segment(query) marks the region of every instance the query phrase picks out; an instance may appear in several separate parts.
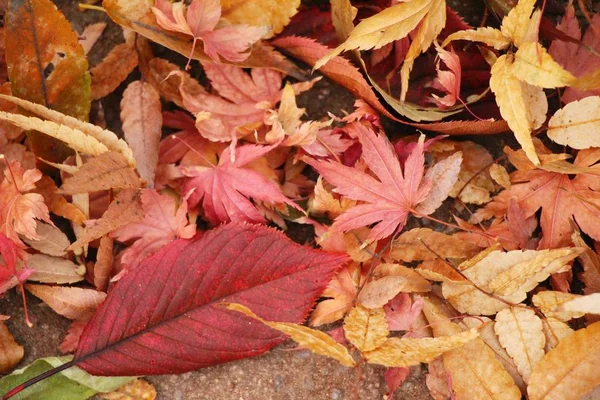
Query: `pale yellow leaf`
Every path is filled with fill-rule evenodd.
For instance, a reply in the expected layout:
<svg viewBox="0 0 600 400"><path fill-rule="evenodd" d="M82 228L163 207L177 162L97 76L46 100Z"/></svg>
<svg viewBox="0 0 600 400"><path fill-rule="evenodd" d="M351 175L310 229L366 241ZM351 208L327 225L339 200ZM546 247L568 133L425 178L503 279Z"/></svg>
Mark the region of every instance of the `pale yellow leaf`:
<svg viewBox="0 0 600 400"><path fill-rule="evenodd" d="M551 56L546 49L536 42L529 42L523 44L514 55L515 60L512 66L513 73L519 79L537 87L549 88L554 88L568 86L572 85L576 79L571 73L561 67Z"/></svg>
<svg viewBox="0 0 600 400"><path fill-rule="evenodd" d="M546 340L545 351L547 352L554 348L562 339L566 337L575 332L569 325L555 318L546 318L542 319L543 330Z"/></svg>
<svg viewBox="0 0 600 400"><path fill-rule="evenodd" d="M61 230L54 226L41 221L38 221L36 228L36 234L42 239L35 240L24 237L22 238L28 245L42 253L52 256L60 257L65 255L70 244L68 237Z"/></svg>
<svg viewBox="0 0 600 400"><path fill-rule="evenodd" d="M555 142L560 144L569 146L576 149L586 149L592 147L600 147L600 96L590 96L583 99L571 102L561 109L556 112L549 120L547 133L549 138Z"/></svg>
<svg viewBox="0 0 600 400"><path fill-rule="evenodd" d="M69 260L42 254L36 254L29 257L26 262L27 267L35 271L28 278L28 280L37 282L63 284L79 282L84 280L85 267L78 267L76 264Z"/></svg>
<svg viewBox="0 0 600 400"><path fill-rule="evenodd" d="M80 132L91 137L101 143L109 149L121 153L127 160L130 166L135 167L135 160L132 152L125 141L119 138L115 133L92 124L47 108L39 104L34 103L18 98L12 96L8 96L0 94L0 99L13 103L37 115L66 128L69 128L75 132Z"/></svg>
<svg viewBox="0 0 600 400"><path fill-rule="evenodd" d="M157 396L156 390L153 385L146 381L138 378L124 385L112 392L97 394L101 399L108 400L155 400Z"/></svg>
<svg viewBox="0 0 600 400"><path fill-rule="evenodd" d="M106 293L101 292L91 289L85 289L74 287L52 286L28 284L24 286L34 295L42 300L56 312L70 319L83 319L89 317L104 300L106 297Z"/></svg>
<svg viewBox="0 0 600 400"><path fill-rule="evenodd" d="M458 400L490 399L497 400L521 400L521 392L494 353L491 348L487 346L481 338L475 338L463 346L444 353L443 360L445 369L452 376L452 387ZM432 327L435 337L457 335L464 330L458 325L454 323L437 307L429 300L425 298L423 311Z"/></svg>
<svg viewBox="0 0 600 400"><path fill-rule="evenodd" d="M20 362L24 355L24 348L16 342L13 336L4 323L5 322L0 321L0 374L4 374L8 373Z"/></svg>
<svg viewBox="0 0 600 400"><path fill-rule="evenodd" d="M600 322L596 322L586 328L579 330L560 341L556 347L547 353L535 367L531 376L528 388L529 400L578 400L591 391L600 384Z"/></svg>
<svg viewBox="0 0 600 400"><path fill-rule="evenodd" d="M240 304L231 303L227 305L227 309L237 311L257 320L270 327L289 336L293 340L301 347L309 350L316 354L326 356L335 359L343 365L349 367L353 367L356 363L346 348L337 342L331 337L325 333L299 324L267 321L259 317L246 307Z"/></svg>
<svg viewBox="0 0 600 400"><path fill-rule="evenodd" d="M423 363L427 363L448 351L459 348L470 342L478 337L478 333L476 329L460 332L450 336L441 336L433 338L390 338L378 348L372 351L363 353L363 355L369 363L383 365L387 367L406 367Z"/></svg>
<svg viewBox="0 0 600 400"><path fill-rule="evenodd" d="M490 175L494 181L505 189L510 189L511 185L510 177L505 167L499 164L494 163L490 167Z"/></svg>
<svg viewBox="0 0 600 400"><path fill-rule="evenodd" d="M353 21L358 11L356 7L352 6L350 0L330 0L331 8L331 14L332 22L339 40L340 42L344 42L349 37L351 32L354 28Z"/></svg>
<svg viewBox="0 0 600 400"><path fill-rule="evenodd" d="M381 308L369 309L360 305L356 305L349 313L344 320L344 331L346 339L352 343L356 348L363 352L373 350L377 348L385 342L389 333L385 311Z"/></svg>
<svg viewBox="0 0 600 400"><path fill-rule="evenodd" d="M239 25L266 26L271 29L265 38L270 37L281 32L285 26L289 23L291 18L296 14L301 1L299 0L221 0L221 17L234 24Z"/></svg>
<svg viewBox="0 0 600 400"><path fill-rule="evenodd" d="M462 157L462 152L459 151L437 163L427 171L424 178L432 182L432 188L423 202L418 205L416 211L425 215L429 215L439 208L449 195L458 179L458 175L461 169Z"/></svg>
<svg viewBox="0 0 600 400"><path fill-rule="evenodd" d="M471 30L465 30L452 33L446 38L442 44L442 47L446 47L450 42L457 40L464 40L484 43L492 47L497 50L504 50L511 44L510 40L497 29L489 27L481 27Z"/></svg>
<svg viewBox="0 0 600 400"><path fill-rule="evenodd" d="M514 75L513 71L512 64L507 55L502 55L492 67L490 82L490 87L496 98L497 105L499 106L501 115L507 122L510 128L514 133L517 140L531 161L538 166L539 159L536 153L531 136L534 125L539 120L538 116L547 112L547 101L542 89L530 87L527 83L522 82ZM539 97L543 95L543 100Z"/></svg>
<svg viewBox="0 0 600 400"><path fill-rule="evenodd" d="M422 278L414 269L398 264L386 263L382 263L375 268L373 275L378 278L388 276L398 276L403 277L406 281L401 290L402 292L415 293L413 292L420 293L431 291L431 285L427 280Z"/></svg>
<svg viewBox="0 0 600 400"><path fill-rule="evenodd" d="M559 306L569 301L582 296L556 291L542 291L532 296L532 301L535 306L541 309L542 312L546 317L558 319L562 321L568 321L572 319L582 317L585 313L578 312L562 311L558 310Z"/></svg>
<svg viewBox="0 0 600 400"><path fill-rule="evenodd" d="M439 257L448 258L468 258L473 256L479 252L480 248L473 244L461 240L452 236L426 228L416 228L402 233L392 244L390 253L386 256L386 260L391 260L395 261L400 260L408 262L419 260L433 260Z"/></svg>
<svg viewBox="0 0 600 400"><path fill-rule="evenodd" d="M162 127L163 123L160 96L151 84L139 81L133 81L125 90L120 104L121 108L120 117L125 138L133 152L136 163L136 167L141 177L151 188L154 182L155 170L158 160L160 139L162 134Z"/></svg>
<svg viewBox="0 0 600 400"><path fill-rule="evenodd" d="M519 0L517 4L502 21L501 31L506 37L510 38L517 47L520 47L524 41L529 25L530 20L535 6L536 0Z"/></svg>
<svg viewBox="0 0 600 400"><path fill-rule="evenodd" d="M600 292L591 294L575 298L564 303L557 307L558 312L565 311L575 313L596 314L600 314Z"/></svg>
<svg viewBox="0 0 600 400"><path fill-rule="evenodd" d="M544 356L545 336L543 332L542 321L532 310L518 307L502 310L497 314L494 328L500 342L514 361L519 372L526 383L528 383L531 372L536 363Z"/></svg>
<svg viewBox="0 0 600 400"><path fill-rule="evenodd" d="M430 10L433 0L413 0L408 2L402 2L387 8L376 14L368 18L362 20L354 29L346 41L325 56L319 59L314 65L314 69L318 69L334 57L345 51L354 49L359 50L368 50L373 48L377 49L387 44L405 37L414 29Z"/></svg>
<svg viewBox="0 0 600 400"><path fill-rule="evenodd" d="M407 281L404 277L398 276L385 276L380 279L375 280L368 283L364 286L358 295L357 300L359 302L364 306L368 308L376 308L383 307L386 303L397 295L403 288Z"/></svg>

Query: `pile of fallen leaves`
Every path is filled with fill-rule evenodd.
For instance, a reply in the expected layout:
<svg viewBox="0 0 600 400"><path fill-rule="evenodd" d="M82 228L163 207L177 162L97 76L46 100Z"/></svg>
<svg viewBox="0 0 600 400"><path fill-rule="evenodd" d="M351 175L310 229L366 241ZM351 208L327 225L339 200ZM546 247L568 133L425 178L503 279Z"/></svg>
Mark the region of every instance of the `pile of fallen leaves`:
<svg viewBox="0 0 600 400"><path fill-rule="evenodd" d="M187 3L164 0L104 0L102 5L81 4L89 12L105 11L123 30L124 41L90 69L86 56L107 25L93 24L77 34L51 0L7 1L2 39L5 62L0 68L0 291L30 292L72 323L58 351L66 355L41 359L0 379L2 398L82 400L100 392L104 399L153 399L156 390L138 376L186 372L218 363L258 355L291 338L302 347L356 369L366 362L384 366L390 396L417 364L428 363L426 382L433 399L594 399L600 391L600 277L600 14L553 3L554 14L535 6L535 0L521 0L513 7L498 0L477 29L464 22L443 0L369 1L332 0L327 6L301 5L299 0L193 0ZM356 95L354 111L309 121L295 97L315 85L306 64ZM447 135L488 135L512 131L521 148L506 147L501 158L472 141L447 139ZM0 372L11 373L25 351L0 321ZM122 135L107 129L100 100L124 84L120 107ZM315 238L302 246L281 233L291 224L304 226ZM395 121L400 131L427 130L389 142L379 115ZM159 45L188 57L185 68L153 54ZM189 74L189 67L201 69L209 82L203 85ZM45 381L19 385L49 370Z"/></svg>

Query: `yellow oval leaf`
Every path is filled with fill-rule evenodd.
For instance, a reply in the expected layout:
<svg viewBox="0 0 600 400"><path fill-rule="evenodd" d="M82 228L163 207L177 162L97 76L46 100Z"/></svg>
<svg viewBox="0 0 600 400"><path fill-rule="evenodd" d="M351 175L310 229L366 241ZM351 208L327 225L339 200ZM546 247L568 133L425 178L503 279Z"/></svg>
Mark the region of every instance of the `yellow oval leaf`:
<svg viewBox="0 0 600 400"><path fill-rule="evenodd" d="M590 96L578 101L571 102L554 114L549 121L547 133L549 138L555 142L560 144L569 146L576 149L585 149L593 147L600 147L600 96Z"/></svg>
<svg viewBox="0 0 600 400"><path fill-rule="evenodd" d="M385 342L389 333L385 312L382 308L369 309L360 305L356 305L350 312L344 320L344 332L346 337L355 347L361 351L367 351L374 350Z"/></svg>

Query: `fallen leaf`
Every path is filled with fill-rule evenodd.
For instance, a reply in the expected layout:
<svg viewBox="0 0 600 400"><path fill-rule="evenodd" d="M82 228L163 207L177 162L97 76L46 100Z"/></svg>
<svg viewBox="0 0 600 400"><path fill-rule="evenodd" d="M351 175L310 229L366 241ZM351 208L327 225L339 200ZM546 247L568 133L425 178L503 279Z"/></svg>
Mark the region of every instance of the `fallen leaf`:
<svg viewBox="0 0 600 400"><path fill-rule="evenodd" d="M344 331L346 339L362 352L374 350L383 344L387 339L389 333L384 310L381 308L368 308L358 305L350 311L344 320Z"/></svg>
<svg viewBox="0 0 600 400"><path fill-rule="evenodd" d="M596 314L600 314L600 293L594 293L587 295L583 296L572 299L563 303L557 307L557 311L565 311L575 313Z"/></svg>
<svg viewBox="0 0 600 400"><path fill-rule="evenodd" d="M157 396L156 389L147 381L138 378L120 387L116 390L112 392L100 394L99 397L105 400L155 400Z"/></svg>
<svg viewBox="0 0 600 400"><path fill-rule="evenodd" d="M386 305L384 307L389 330L394 331L408 331L421 313L423 305L423 299L417 295L415 302L411 301L410 295L407 293L400 293L395 297Z"/></svg>
<svg viewBox="0 0 600 400"><path fill-rule="evenodd" d="M490 175L494 181L505 189L510 189L511 183L510 177L505 167L499 164L494 163L490 167Z"/></svg>
<svg viewBox="0 0 600 400"><path fill-rule="evenodd" d="M184 107L182 96L179 87L183 86L186 92L192 95L206 92L202 86L186 72L180 70L179 66L161 58L154 58L148 62L148 73L146 77L147 81L157 89L161 96L167 101L171 101L180 107ZM184 82L181 82L173 78L178 78Z"/></svg>
<svg viewBox="0 0 600 400"><path fill-rule="evenodd" d="M82 281L84 278L82 271L72 261L56 257L52 257L44 254L34 254L29 257L26 262L27 267L33 271L33 272L28 279L36 282L62 284L73 283Z"/></svg>
<svg viewBox="0 0 600 400"><path fill-rule="evenodd" d="M439 257L448 258L470 258L479 252L479 247L470 243L449 235L426 228L416 228L403 233L392 243L390 252L386 259L399 260L410 262L420 260L433 260Z"/></svg>
<svg viewBox="0 0 600 400"><path fill-rule="evenodd" d="M72 177L65 179L61 188L62 192L68 194L89 193L102 190L115 189L123 189L140 188L142 184L139 178L121 154L113 152L105 152L86 161Z"/></svg>
<svg viewBox="0 0 600 400"><path fill-rule="evenodd" d="M600 336L600 321L578 331L562 339L557 346L546 354L535 367L531 376L527 392L531 400L551 399L572 400L579 399L600 384L600 376L597 372L599 366Z"/></svg>
<svg viewBox="0 0 600 400"><path fill-rule="evenodd" d="M539 43L531 42L523 43L514 56L514 62L512 65L512 72L518 79L536 87L549 88L554 88L574 85L576 79L571 73L563 69Z"/></svg>
<svg viewBox="0 0 600 400"><path fill-rule="evenodd" d="M387 302L393 298L400 292L407 281L404 277L398 276L385 276L381 278L367 283L361 290L358 295L357 300L361 304L367 308L372 309L383 307Z"/></svg>
<svg viewBox="0 0 600 400"><path fill-rule="evenodd" d="M441 356L428 363L428 373L425 378L427 389L428 387L430 396L434 398L434 400L448 400L453 395L451 378L444 368L442 357Z"/></svg>
<svg viewBox="0 0 600 400"><path fill-rule="evenodd" d="M585 249L583 253L579 255L578 259L583 268L583 272L581 278L585 285L584 292L586 294L590 294L600 292L600 256L585 243L578 228L573 230L572 238L573 244L578 247Z"/></svg>
<svg viewBox="0 0 600 400"><path fill-rule="evenodd" d="M387 368L384 374L384 379L386 384L388 388L386 395L391 397L394 393L403 383L407 379L410 374L411 370L407 366L402 368Z"/></svg>
<svg viewBox="0 0 600 400"><path fill-rule="evenodd" d="M92 315L88 315L83 318L72 321L63 340L60 345L59 349L63 354L75 352L79 342L81 335L91 316Z"/></svg>
<svg viewBox="0 0 600 400"><path fill-rule="evenodd" d="M447 94L442 97L432 94L434 103L442 108L448 107L452 107L460 97L460 93L462 70L461 71L460 59L457 54L452 51L446 51L436 43L436 47L440 60L444 62L449 71L443 70L440 69L440 62L438 61L436 65L437 76L433 83L433 87L443 91Z"/></svg>
<svg viewBox="0 0 600 400"><path fill-rule="evenodd" d="M325 333L317 330L294 323L272 322L267 321L259 317L246 307L240 304L233 303L227 305L227 309L240 312L251 318L255 319L272 328L290 336L301 348L305 348L316 354L326 356L335 359L343 365L349 367L353 367L355 363L347 348L337 342L331 337Z"/></svg>
<svg viewBox="0 0 600 400"><path fill-rule="evenodd" d="M158 162L159 144L162 133L162 118L160 98L158 93L149 83L135 81L130 83L124 92L121 102L121 115L122 127L125 138L131 149L136 160L136 167L142 179L146 181L148 186L152 188L154 181L155 169Z"/></svg>
<svg viewBox="0 0 600 400"><path fill-rule="evenodd" d="M36 228L36 234L41 239L35 240L24 237L23 241L33 248L47 255L51 256L60 257L66 255L66 250L70 244L68 237L59 229L55 226L42 222L38 222Z"/></svg>
<svg viewBox="0 0 600 400"><path fill-rule="evenodd" d="M34 295L42 300L56 312L65 317L71 319L81 319L94 313L95 309L106 299L106 294L92 289L86 289L75 287L52 286L28 284L24 287Z"/></svg>
<svg viewBox="0 0 600 400"><path fill-rule="evenodd" d="M87 55L98 40L102 35L105 29L107 24L104 22L98 22L87 25L79 36L78 40L84 51L84 54Z"/></svg>
<svg viewBox="0 0 600 400"><path fill-rule="evenodd" d="M266 36L267 38L280 33L290 20L297 12L300 5L300 0L286 0L282 1L264 0L224 0L221 2L222 12L222 17L233 24L239 25L266 26L270 28L270 33Z"/></svg>
<svg viewBox="0 0 600 400"><path fill-rule="evenodd" d="M443 202L450 194L457 181L461 167L462 159L462 152L457 152L434 165L429 169L425 175L425 180L432 182L432 188L424 201L417 206L416 210L425 215L430 215L441 206Z"/></svg>
<svg viewBox="0 0 600 400"><path fill-rule="evenodd" d="M416 292L417 293L422 293L431 291L431 286L429 282L421 277L413 268L409 268L400 264L386 263L380 263L373 271L373 276L377 279L384 277L393 276L405 278L405 282L402 286L402 291L410 293Z"/></svg>
<svg viewBox="0 0 600 400"><path fill-rule="evenodd" d="M542 321L532 310L518 307L514 307L509 309L503 309L497 314L494 328L500 342L514 361L519 372L526 384L530 382L530 375L537 362L544 356L545 338L542 328Z"/></svg>
<svg viewBox="0 0 600 400"><path fill-rule="evenodd" d="M127 77L135 68L138 64L138 54L135 49L135 47L128 43L121 43L112 48L102 61L97 65L90 69L91 79L91 93L92 99L96 100L104 97L113 92Z"/></svg>
<svg viewBox="0 0 600 400"><path fill-rule="evenodd" d="M577 312L571 312L564 310L560 310L559 306L580 296L574 294L548 290L546 291L542 291L536 294L532 297L532 301L535 306L539 308L544 315L549 318L555 318L561 321L568 321L572 319L582 317L585 313Z"/></svg>
<svg viewBox="0 0 600 400"><path fill-rule="evenodd" d="M563 145L567 145L576 149L586 149L592 147L600 147L600 121L597 116L600 105L600 96L590 96L583 99L571 102L561 109L556 112L549 121L547 133L549 138L555 142Z"/></svg>
<svg viewBox="0 0 600 400"><path fill-rule="evenodd" d="M543 318L542 321L544 334L546 338L545 352L547 353L552 349L564 338L575 332L569 325L555 318Z"/></svg>
<svg viewBox="0 0 600 400"><path fill-rule="evenodd" d="M98 249L96 262L94 265L94 277L93 282L98 291L106 291L107 289L110 276L112 269L114 259L113 254L113 239L105 235L100 241L100 244Z"/></svg>
<svg viewBox="0 0 600 400"><path fill-rule="evenodd" d="M16 342L13 336L6 326L4 322L0 322L0 373L4 374L9 372L20 362L24 355L24 348Z"/></svg>

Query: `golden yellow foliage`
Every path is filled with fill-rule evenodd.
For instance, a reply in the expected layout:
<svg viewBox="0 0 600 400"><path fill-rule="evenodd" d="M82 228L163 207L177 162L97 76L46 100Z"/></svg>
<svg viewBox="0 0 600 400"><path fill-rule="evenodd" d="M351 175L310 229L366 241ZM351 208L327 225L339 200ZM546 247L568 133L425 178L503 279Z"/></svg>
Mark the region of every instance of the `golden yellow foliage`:
<svg viewBox="0 0 600 400"><path fill-rule="evenodd" d="M270 37L282 31L285 26L289 23L291 18L295 15L300 4L300 0L221 0L222 17L233 24L242 24L254 26L265 26L270 27L270 33L265 37Z"/></svg>
<svg viewBox="0 0 600 400"><path fill-rule="evenodd" d="M584 313L579 312L561 311L556 309L561 305L580 296L574 294L555 291L543 291L533 295L532 300L533 304L540 309L545 316L549 318L555 318L564 321L569 321L570 319L583 317Z"/></svg>
<svg viewBox="0 0 600 400"><path fill-rule="evenodd" d="M155 400L157 396L156 389L148 382L142 379L135 379L114 391L109 393L102 393L98 395L101 399L108 400Z"/></svg>
<svg viewBox="0 0 600 400"><path fill-rule="evenodd" d="M522 45L514 55L515 60L512 66L512 71L517 78L531 85L544 88L552 88L568 86L573 84L576 79L572 74L561 67L539 43L533 42L527 42Z"/></svg>
<svg viewBox="0 0 600 400"><path fill-rule="evenodd" d="M448 258L468 258L474 256L481 248L471 243L466 242L452 236L426 228L416 228L402 233L392 244L390 253L386 257L387 260L412 262L418 260L433 260L439 257Z"/></svg>
<svg viewBox="0 0 600 400"><path fill-rule="evenodd" d="M510 40L500 31L494 28L488 27L481 27L471 30L465 30L452 33L446 38L442 44L442 48L451 42L457 40L465 40L484 43L492 47L497 50L504 50L511 44Z"/></svg>
<svg viewBox="0 0 600 400"><path fill-rule="evenodd" d="M386 317L383 308L377 308L369 309L361 305L357 305L349 312L344 321L344 330L345 336L355 347L361 351L368 351L373 350L382 345L386 340L389 333Z"/></svg>

